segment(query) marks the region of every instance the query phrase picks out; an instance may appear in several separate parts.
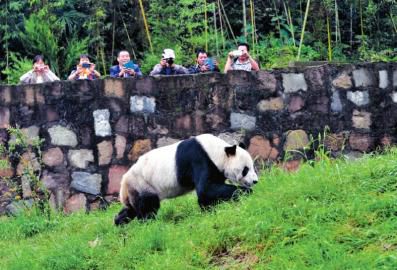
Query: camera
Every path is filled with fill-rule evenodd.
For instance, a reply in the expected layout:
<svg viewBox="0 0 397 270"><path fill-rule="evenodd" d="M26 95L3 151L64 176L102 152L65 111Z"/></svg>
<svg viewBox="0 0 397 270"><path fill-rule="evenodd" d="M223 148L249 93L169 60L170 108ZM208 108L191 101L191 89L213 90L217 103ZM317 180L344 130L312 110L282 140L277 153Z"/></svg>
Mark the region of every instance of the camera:
<svg viewBox="0 0 397 270"><path fill-rule="evenodd" d="M215 67L215 66L214 62L212 58L207 58L204 63L204 65L208 66L208 69L211 71L213 71Z"/></svg>
<svg viewBox="0 0 397 270"><path fill-rule="evenodd" d="M123 65L124 68L133 70L134 69L134 65L132 61L130 61L126 63Z"/></svg>
<svg viewBox="0 0 397 270"><path fill-rule="evenodd" d="M234 57L239 57L243 54L241 50L236 50L232 51L233 58Z"/></svg>
<svg viewBox="0 0 397 270"><path fill-rule="evenodd" d="M91 64L89 63L82 63L82 68L90 68L91 66Z"/></svg>
<svg viewBox="0 0 397 270"><path fill-rule="evenodd" d="M170 66L174 63L174 59L172 58L169 58L165 59L169 66L170 64Z"/></svg>
<svg viewBox="0 0 397 270"><path fill-rule="evenodd" d="M37 68L38 71L41 72L45 70L45 65L38 65Z"/></svg>

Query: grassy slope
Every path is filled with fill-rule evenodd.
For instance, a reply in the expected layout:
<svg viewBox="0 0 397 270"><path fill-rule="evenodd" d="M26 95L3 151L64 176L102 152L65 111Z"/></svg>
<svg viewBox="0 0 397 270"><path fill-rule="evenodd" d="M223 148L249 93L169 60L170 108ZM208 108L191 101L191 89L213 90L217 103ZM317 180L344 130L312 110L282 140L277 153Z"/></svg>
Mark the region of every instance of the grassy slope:
<svg viewBox="0 0 397 270"><path fill-rule="evenodd" d="M202 213L199 209L194 194L163 202L157 220L144 223L135 221L123 228L116 228L111 222L121 205L113 205L110 209L89 214L77 214L66 217L57 216L48 221L34 215L10 219L0 219L0 269L289 269L397 269L397 151L393 150L388 155L369 157L353 163L323 161L316 163L314 167L305 164L298 173L291 174L275 169L265 173L251 196L243 198L240 202L220 204L215 211Z"/></svg>

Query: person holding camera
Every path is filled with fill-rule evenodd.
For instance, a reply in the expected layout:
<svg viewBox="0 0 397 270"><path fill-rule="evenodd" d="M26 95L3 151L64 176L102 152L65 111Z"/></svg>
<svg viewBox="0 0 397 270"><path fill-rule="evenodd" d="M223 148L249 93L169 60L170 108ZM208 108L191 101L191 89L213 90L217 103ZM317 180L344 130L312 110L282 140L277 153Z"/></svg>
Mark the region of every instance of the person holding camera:
<svg viewBox="0 0 397 270"><path fill-rule="evenodd" d="M79 63L76 67L76 69L72 70L71 74L69 75L68 80L92 80L97 79L101 76L99 72L95 70L95 64L90 62L89 57L87 54L81 54L80 57Z"/></svg>
<svg viewBox="0 0 397 270"><path fill-rule="evenodd" d="M150 73L151 76L156 75L173 75L184 74L188 74L189 72L186 68L180 65L175 64L174 62L175 58L175 54L173 50L171 49L164 49L160 63L154 66L153 70Z"/></svg>
<svg viewBox="0 0 397 270"><path fill-rule="evenodd" d="M136 77L141 77L142 73L138 65L131 61L129 52L124 50L123 50L118 53L117 60L119 64L110 68L110 76L114 78Z"/></svg>
<svg viewBox="0 0 397 270"><path fill-rule="evenodd" d="M36 55L33 60L33 69L26 73L20 77L20 83L25 84L30 84L48 82L56 81L60 80L49 68L49 66L44 63L44 57L41 55Z"/></svg>
<svg viewBox="0 0 397 270"><path fill-rule="evenodd" d="M227 71L232 70L241 70L250 71L254 70L255 71L259 70L259 66L257 62L250 56L249 51L249 45L246 43L239 43L238 45L238 49L234 51L229 52L227 60L225 65L224 72L227 73Z"/></svg>
<svg viewBox="0 0 397 270"><path fill-rule="evenodd" d="M216 71L214 72L220 72L217 61L213 59L208 57L207 52L201 49L197 51L196 56L196 65L191 66L189 69L189 73L192 74L200 73Z"/></svg>

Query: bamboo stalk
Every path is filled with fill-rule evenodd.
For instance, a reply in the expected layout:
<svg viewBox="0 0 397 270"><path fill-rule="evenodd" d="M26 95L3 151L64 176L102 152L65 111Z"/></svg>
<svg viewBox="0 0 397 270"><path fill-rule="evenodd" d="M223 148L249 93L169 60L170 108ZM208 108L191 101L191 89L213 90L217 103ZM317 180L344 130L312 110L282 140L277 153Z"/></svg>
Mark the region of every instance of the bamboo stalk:
<svg viewBox="0 0 397 270"><path fill-rule="evenodd" d="M218 36L217 26L216 19L216 8L214 4L214 10L213 14L214 18L214 28L215 36L216 50L216 54L219 59L219 51Z"/></svg>
<svg viewBox="0 0 397 270"><path fill-rule="evenodd" d="M204 0L204 18L205 22L204 20L205 32L205 50L208 51L208 21L207 6L207 2L208 1Z"/></svg>
<svg viewBox="0 0 397 270"><path fill-rule="evenodd" d="M295 39L294 34L294 30L292 18L291 13L290 7L289 6L287 1L287 6L283 0L283 2L284 10L286 15L288 26L289 24L290 31L292 36L293 42L294 47L296 47Z"/></svg>
<svg viewBox="0 0 397 270"><path fill-rule="evenodd" d="M397 35L397 28L395 23L393 17L392 13L390 11L390 16L394 29Z"/></svg>
<svg viewBox="0 0 397 270"><path fill-rule="evenodd" d="M246 16L247 18L246 11L246 4L245 0L242 0L243 16L243 26L244 36L247 41L247 25Z"/></svg>
<svg viewBox="0 0 397 270"><path fill-rule="evenodd" d="M148 25L144 9L142 0L139 0L140 7L142 15L144 22L145 29L146 33L149 43L152 54L153 52L153 46L151 40L151 38Z"/></svg>
<svg viewBox="0 0 397 270"><path fill-rule="evenodd" d="M327 24L327 28L328 44L328 61L332 61L332 55L331 38L331 30L329 17L328 14L326 18Z"/></svg>
<svg viewBox="0 0 397 270"><path fill-rule="evenodd" d="M362 0L359 0L360 17L360 21L361 33L362 38L363 40L364 32L363 17L362 4Z"/></svg>
<svg viewBox="0 0 397 270"><path fill-rule="evenodd" d="M121 19L122 19L123 26L127 36L127 38L130 44L132 53L134 58L135 59L136 59L136 55L133 47L132 41L129 35L127 27L121 12L118 6L118 11Z"/></svg>
<svg viewBox="0 0 397 270"><path fill-rule="evenodd" d="M114 6L113 8L113 18L112 33L112 41L111 56L112 57L114 56L114 52L115 40L115 20L116 10Z"/></svg>
<svg viewBox="0 0 397 270"><path fill-rule="evenodd" d="M279 38L281 38L281 27L279 19L277 18L277 27L279 34ZM276 14L276 18L277 16L278 18L278 12L275 0L272 1L273 3Z"/></svg>
<svg viewBox="0 0 397 270"><path fill-rule="evenodd" d="M339 22L338 11L338 7L337 0L335 0L335 41L336 45L338 43L338 39L340 36L338 38L339 29L338 31L339 27Z"/></svg>
<svg viewBox="0 0 397 270"><path fill-rule="evenodd" d="M255 55L255 29L254 12L254 5L253 0L250 0L250 12L251 20L252 36L252 50L254 53L254 57Z"/></svg>
<svg viewBox="0 0 397 270"><path fill-rule="evenodd" d="M302 28L300 42L298 52L297 59L299 62L301 51L302 45L303 43L304 35L307 19L309 11L310 4L310 0L308 0L306 5L306 9L305 13L304 20Z"/></svg>
<svg viewBox="0 0 397 270"><path fill-rule="evenodd" d="M229 21L223 5L222 1L220 0L220 2L223 14L224 14L224 17L228 26L230 32L233 38L235 44L237 45L237 41L233 31L231 25Z"/></svg>
<svg viewBox="0 0 397 270"><path fill-rule="evenodd" d="M351 2L350 9L350 47L352 48L350 48L352 51L353 47L353 5Z"/></svg>
<svg viewBox="0 0 397 270"><path fill-rule="evenodd" d="M223 28L222 17L221 13L220 0L217 1L218 9L219 18L220 26L221 33L222 45L223 51L225 51L225 41Z"/></svg>

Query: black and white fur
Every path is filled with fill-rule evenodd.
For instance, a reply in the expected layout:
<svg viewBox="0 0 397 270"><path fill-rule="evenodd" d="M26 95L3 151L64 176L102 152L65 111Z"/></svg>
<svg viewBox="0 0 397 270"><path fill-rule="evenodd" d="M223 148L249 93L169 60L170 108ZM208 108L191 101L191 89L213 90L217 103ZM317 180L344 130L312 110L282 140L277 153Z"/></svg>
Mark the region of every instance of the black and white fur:
<svg viewBox="0 0 397 270"><path fill-rule="evenodd" d="M120 199L124 206L115 219L115 224L119 225L127 223L134 218L143 219L153 217L157 212L163 199L176 197L195 189L198 197L199 205L203 208L215 204L216 202L229 200L238 196L238 188L246 192L251 192L250 187L258 181L258 177L255 171L252 159L248 152L239 146L231 145L211 134L204 134L173 144L155 149L141 156L138 160L124 175L121 182ZM241 187L224 183L226 178Z"/></svg>

